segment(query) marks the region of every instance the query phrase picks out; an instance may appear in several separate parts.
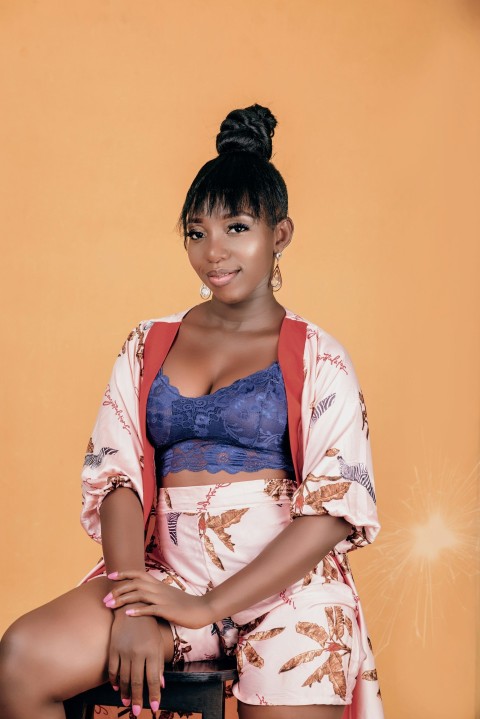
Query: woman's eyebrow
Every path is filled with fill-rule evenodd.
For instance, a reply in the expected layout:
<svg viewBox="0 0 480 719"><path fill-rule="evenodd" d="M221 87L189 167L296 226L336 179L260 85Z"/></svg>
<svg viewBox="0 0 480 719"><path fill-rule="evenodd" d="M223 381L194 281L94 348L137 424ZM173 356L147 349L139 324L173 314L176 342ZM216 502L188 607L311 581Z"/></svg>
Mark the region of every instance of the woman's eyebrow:
<svg viewBox="0 0 480 719"><path fill-rule="evenodd" d="M233 213L227 213L221 216L222 219L229 219L237 217L246 216L252 219L255 219L255 217L249 213L247 212L240 212L235 214Z"/></svg>
<svg viewBox="0 0 480 719"><path fill-rule="evenodd" d="M247 212L241 212L237 213L227 213L220 215L220 219L231 219L237 217L245 216L250 218L253 220L257 219L253 215ZM196 224L200 223L204 220L205 216L201 216L197 217L192 217L187 220L187 224Z"/></svg>

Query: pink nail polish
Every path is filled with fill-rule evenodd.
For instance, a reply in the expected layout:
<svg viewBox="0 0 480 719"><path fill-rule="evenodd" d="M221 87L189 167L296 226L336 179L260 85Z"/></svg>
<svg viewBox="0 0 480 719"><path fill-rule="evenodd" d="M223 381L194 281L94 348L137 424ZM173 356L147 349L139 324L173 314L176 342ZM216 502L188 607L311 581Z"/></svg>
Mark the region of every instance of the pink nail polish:
<svg viewBox="0 0 480 719"><path fill-rule="evenodd" d="M108 602L109 601L113 598L113 594L110 591L110 593L106 595L103 599L104 602Z"/></svg>
<svg viewBox="0 0 480 719"><path fill-rule="evenodd" d="M111 601L105 602L105 606L109 608L111 608L115 607L115 600L112 599Z"/></svg>
<svg viewBox="0 0 480 719"><path fill-rule="evenodd" d="M153 712L157 712L160 706L158 701L151 701L150 704L151 708Z"/></svg>
<svg viewBox="0 0 480 719"><path fill-rule="evenodd" d="M130 705L131 701L131 699L129 698L122 698L121 700L123 705L127 707Z"/></svg>
<svg viewBox="0 0 480 719"><path fill-rule="evenodd" d="M132 712L134 715L135 716L139 716L141 712L142 708L140 705L133 705L132 708Z"/></svg>
<svg viewBox="0 0 480 719"><path fill-rule="evenodd" d="M130 616L134 616L135 614L135 610L131 609L127 609L124 613Z"/></svg>
<svg viewBox="0 0 480 719"><path fill-rule="evenodd" d="M110 579L116 579L118 576L118 572L113 572L109 574L106 576Z"/></svg>
<svg viewBox="0 0 480 719"><path fill-rule="evenodd" d="M163 674L160 679L160 683L163 690L165 687L165 680Z"/></svg>
<svg viewBox="0 0 480 719"><path fill-rule="evenodd" d="M112 688L116 691L120 690L119 689L119 686L113 685L112 684Z"/></svg>

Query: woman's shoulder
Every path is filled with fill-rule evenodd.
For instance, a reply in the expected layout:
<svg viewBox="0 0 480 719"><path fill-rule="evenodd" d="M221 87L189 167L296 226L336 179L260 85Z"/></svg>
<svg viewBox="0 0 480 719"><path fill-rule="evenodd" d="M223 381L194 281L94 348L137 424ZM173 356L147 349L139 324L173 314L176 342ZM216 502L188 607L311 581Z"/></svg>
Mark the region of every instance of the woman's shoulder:
<svg viewBox="0 0 480 719"><path fill-rule="evenodd" d="M155 324L174 324L180 322L189 311L192 308L188 308L178 312L159 317L153 317L146 319L140 320L132 330L131 329L130 335L134 335L140 333L147 333Z"/></svg>
<svg viewBox="0 0 480 719"><path fill-rule="evenodd" d="M183 317L189 310L187 309L182 311L161 317L145 319L138 322L129 332L117 357L128 356L136 356L139 360L143 355L143 350L147 336L154 325L166 326L181 322Z"/></svg>
<svg viewBox="0 0 480 719"><path fill-rule="evenodd" d="M157 323L173 323L180 322L190 310L190 307L180 311L167 315L159 317L155 317L144 320L140 323L144 329L148 329L152 326Z"/></svg>
<svg viewBox="0 0 480 719"><path fill-rule="evenodd" d="M345 347L336 337L314 322L286 308L286 318L291 320L300 322L306 325L306 345L315 346L317 350L317 354L321 351L325 353L347 354Z"/></svg>
<svg viewBox="0 0 480 719"><path fill-rule="evenodd" d="M301 322L306 325L305 336L305 343L303 357L306 375L316 382L329 383L336 379L341 382L355 386L358 382L354 365L351 357L345 346L333 335L317 324L289 310L286 310L286 317L291 320Z"/></svg>

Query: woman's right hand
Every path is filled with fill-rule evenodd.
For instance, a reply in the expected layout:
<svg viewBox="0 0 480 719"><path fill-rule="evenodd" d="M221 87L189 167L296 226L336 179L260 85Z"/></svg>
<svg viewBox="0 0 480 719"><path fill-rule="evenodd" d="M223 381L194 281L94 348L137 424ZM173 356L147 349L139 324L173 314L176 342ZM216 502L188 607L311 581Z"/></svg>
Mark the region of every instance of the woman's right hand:
<svg viewBox="0 0 480 719"><path fill-rule="evenodd" d="M135 618L126 616L123 610L116 610L112 627L109 652L108 665L109 680L114 687L119 687L122 703L127 707L131 703L133 714L138 717L143 705L143 688L145 674L148 687L150 705L153 711L157 711L160 703L161 687L164 686L163 677L165 654L164 642L160 626L157 620L152 617L143 617Z"/></svg>

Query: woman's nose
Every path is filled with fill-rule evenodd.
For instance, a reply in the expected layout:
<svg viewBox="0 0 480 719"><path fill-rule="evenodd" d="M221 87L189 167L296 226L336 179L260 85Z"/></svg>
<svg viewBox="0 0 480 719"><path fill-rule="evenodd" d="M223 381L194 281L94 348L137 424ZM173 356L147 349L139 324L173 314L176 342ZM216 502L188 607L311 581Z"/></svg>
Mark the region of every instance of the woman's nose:
<svg viewBox="0 0 480 719"><path fill-rule="evenodd" d="M221 233L215 235L211 235L204 245L206 258L211 262L216 262L226 257L228 253L227 243L224 235Z"/></svg>

